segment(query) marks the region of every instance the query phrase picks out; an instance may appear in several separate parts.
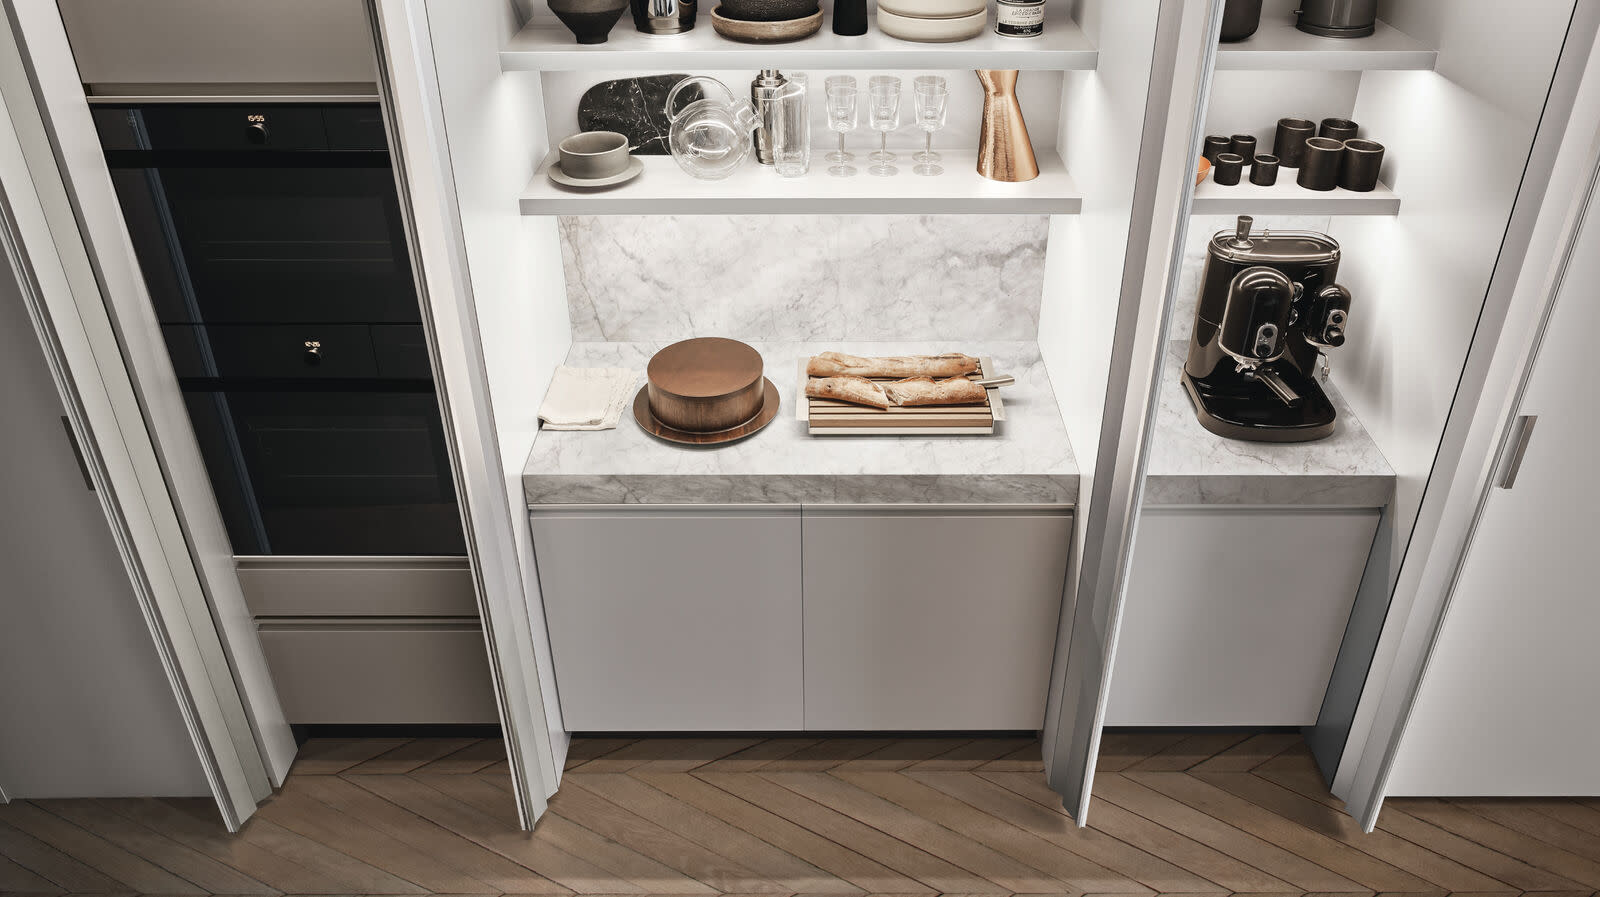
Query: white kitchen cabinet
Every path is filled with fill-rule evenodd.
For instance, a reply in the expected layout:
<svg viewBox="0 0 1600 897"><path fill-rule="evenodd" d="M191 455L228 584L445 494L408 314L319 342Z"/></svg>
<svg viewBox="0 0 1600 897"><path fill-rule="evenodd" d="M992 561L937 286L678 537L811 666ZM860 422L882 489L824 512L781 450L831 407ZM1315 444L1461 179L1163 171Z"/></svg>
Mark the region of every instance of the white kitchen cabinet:
<svg viewBox="0 0 1600 897"><path fill-rule="evenodd" d="M1065 510L875 510L869 507L828 509L808 507L805 512L805 726L812 730L1035 730L1041 726L1071 541L1072 516Z"/></svg>
<svg viewBox="0 0 1600 897"><path fill-rule="evenodd" d="M532 513L532 532L563 717L569 731L796 731L803 726L801 623L801 521L798 507L665 509L637 506Z"/></svg>
<svg viewBox="0 0 1600 897"><path fill-rule="evenodd" d="M1107 726L1301 726L1315 723L1381 515L1379 509L1225 507L1144 509L1133 552L1107 712Z"/></svg>

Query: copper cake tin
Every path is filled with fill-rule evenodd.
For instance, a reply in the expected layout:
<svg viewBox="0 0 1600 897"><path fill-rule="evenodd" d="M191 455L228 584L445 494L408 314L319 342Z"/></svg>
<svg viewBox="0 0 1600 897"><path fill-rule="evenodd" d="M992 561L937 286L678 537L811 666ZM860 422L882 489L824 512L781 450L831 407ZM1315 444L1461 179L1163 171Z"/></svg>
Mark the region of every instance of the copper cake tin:
<svg viewBox="0 0 1600 897"><path fill-rule="evenodd" d="M647 383L643 391L645 403L635 403L636 416L650 432L663 428L682 434L718 435L731 439L754 432L745 425L763 423L775 413L776 397L763 375L763 362L758 352L747 344L726 338L707 337L685 340L665 347L654 355L647 366ZM650 424L638 414L647 411Z"/></svg>

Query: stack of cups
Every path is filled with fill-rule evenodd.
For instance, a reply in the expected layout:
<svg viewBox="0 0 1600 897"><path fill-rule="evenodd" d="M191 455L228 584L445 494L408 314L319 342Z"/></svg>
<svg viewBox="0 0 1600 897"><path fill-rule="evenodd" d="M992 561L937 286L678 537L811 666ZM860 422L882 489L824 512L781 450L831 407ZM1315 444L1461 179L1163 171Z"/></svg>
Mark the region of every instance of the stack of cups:
<svg viewBox="0 0 1600 897"><path fill-rule="evenodd" d="M1299 169L1296 180L1304 188L1320 191L1330 191L1338 187L1355 192L1370 192L1376 188L1384 152L1383 144L1358 138L1358 124L1346 119L1330 118L1322 121L1319 134L1312 136L1313 124L1306 119L1284 118L1278 122L1274 147L1282 167Z"/></svg>

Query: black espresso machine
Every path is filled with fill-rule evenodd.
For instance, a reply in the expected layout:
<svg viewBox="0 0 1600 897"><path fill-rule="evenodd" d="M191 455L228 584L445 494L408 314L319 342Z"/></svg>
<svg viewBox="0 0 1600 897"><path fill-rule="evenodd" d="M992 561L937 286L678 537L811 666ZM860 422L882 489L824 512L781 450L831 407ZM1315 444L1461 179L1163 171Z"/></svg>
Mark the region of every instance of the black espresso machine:
<svg viewBox="0 0 1600 897"><path fill-rule="evenodd" d="M1334 432L1336 411L1319 383L1318 366L1325 363L1322 351L1343 345L1352 295L1334 281L1340 258L1339 243L1325 235L1309 231L1252 232L1253 218L1240 215L1235 231L1220 231L1210 240L1183 379L1201 424L1209 431L1228 438L1270 442L1301 442L1325 438Z"/></svg>

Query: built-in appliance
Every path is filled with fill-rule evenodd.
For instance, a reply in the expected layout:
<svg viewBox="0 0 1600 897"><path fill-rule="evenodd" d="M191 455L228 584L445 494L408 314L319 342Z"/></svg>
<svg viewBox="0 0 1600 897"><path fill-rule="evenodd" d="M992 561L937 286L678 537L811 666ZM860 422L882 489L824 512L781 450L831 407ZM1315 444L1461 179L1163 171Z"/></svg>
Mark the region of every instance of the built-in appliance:
<svg viewBox="0 0 1600 897"><path fill-rule="evenodd" d="M1344 344L1351 299L1350 291L1334 282L1340 259L1340 245L1328 235L1306 231L1252 232L1252 217L1240 215L1235 231L1220 231L1210 240L1183 379L1202 426L1221 436L1254 441L1297 442L1323 438L1334 433L1336 411L1318 380L1326 373L1324 351Z"/></svg>
<svg viewBox="0 0 1600 897"><path fill-rule="evenodd" d="M152 103L96 105L93 113L133 242L236 555L460 555L466 551L380 108L376 103L309 104Z"/></svg>

